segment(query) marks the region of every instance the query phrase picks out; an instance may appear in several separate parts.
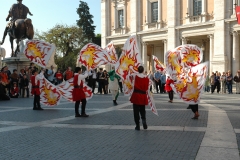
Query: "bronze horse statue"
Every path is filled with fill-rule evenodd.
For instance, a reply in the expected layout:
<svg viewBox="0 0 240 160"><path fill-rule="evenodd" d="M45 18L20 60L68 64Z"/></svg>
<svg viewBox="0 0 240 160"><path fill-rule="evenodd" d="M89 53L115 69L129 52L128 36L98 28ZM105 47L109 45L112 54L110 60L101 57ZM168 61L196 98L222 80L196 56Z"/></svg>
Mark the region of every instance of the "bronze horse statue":
<svg viewBox="0 0 240 160"><path fill-rule="evenodd" d="M34 31L31 19L27 18L25 19L17 19L14 23L15 27L14 31L10 32L12 33L7 35L9 35L11 45L12 53L11 57L16 57L17 53L20 52L19 47L19 42L27 38L31 40L32 38L33 40L34 32ZM2 41L0 44L2 45L4 42L6 36L10 27L11 26L7 25L5 30L4 33ZM14 52L13 47L13 40L16 39L16 42L17 46Z"/></svg>

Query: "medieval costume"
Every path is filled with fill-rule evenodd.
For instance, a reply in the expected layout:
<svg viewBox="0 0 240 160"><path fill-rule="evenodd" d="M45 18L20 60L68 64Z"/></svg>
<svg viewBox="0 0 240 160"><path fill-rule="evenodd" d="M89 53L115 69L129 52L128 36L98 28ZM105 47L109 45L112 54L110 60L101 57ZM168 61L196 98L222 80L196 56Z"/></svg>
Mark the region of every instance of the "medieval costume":
<svg viewBox="0 0 240 160"><path fill-rule="evenodd" d="M194 113L194 117L191 119L198 119L199 115L200 116L198 112L198 104L189 104L189 109L190 107L193 113Z"/></svg>
<svg viewBox="0 0 240 160"><path fill-rule="evenodd" d="M133 77L134 79L134 89L130 99L131 103L133 103L134 120L136 125L135 130L140 130L140 126L139 122L140 118L139 115L140 113L143 125L144 130L145 129L147 129L146 118L146 114L145 105L148 105L147 91L148 91L149 84L149 80L148 76L143 74L143 70L144 70L142 66L139 66L138 68L139 74L138 74Z"/></svg>
<svg viewBox="0 0 240 160"><path fill-rule="evenodd" d="M10 100L10 99L6 94L6 92L4 84L3 85L2 81L0 76L0 100Z"/></svg>
<svg viewBox="0 0 240 160"><path fill-rule="evenodd" d="M10 93L10 97L13 98L18 98L19 94L19 87L18 89L17 84L18 83L14 82L12 87L11 88Z"/></svg>
<svg viewBox="0 0 240 160"><path fill-rule="evenodd" d="M31 92L33 96L34 94L33 110L43 110L40 105L40 93L41 95L40 90L40 79L41 81L44 77L43 73L42 71L39 75L36 70L33 70L32 73L33 74L31 78L32 87L32 91Z"/></svg>
<svg viewBox="0 0 240 160"><path fill-rule="evenodd" d="M80 67L76 67L74 76L73 85L74 83L74 88L72 93L73 99L74 102L75 100L75 117L86 117L90 116L86 114L85 112L86 102L87 104L86 100L86 96L83 90L83 86L84 80L88 75L88 72L85 72L85 74L81 74L81 69ZM79 108L80 102L82 102L81 111L81 116L79 113Z"/></svg>
<svg viewBox="0 0 240 160"><path fill-rule="evenodd" d="M115 70L111 70L113 71L108 72L110 80L109 82L109 86L108 87L111 92L113 100L113 104L116 105L118 105L116 101L119 94L119 93L118 89L119 91L118 79L120 78L115 72Z"/></svg>
<svg viewBox="0 0 240 160"><path fill-rule="evenodd" d="M173 91L171 86L170 85L174 82L168 75L167 81L166 79L165 90L168 92L169 98L171 100L167 101L171 103L173 102Z"/></svg>

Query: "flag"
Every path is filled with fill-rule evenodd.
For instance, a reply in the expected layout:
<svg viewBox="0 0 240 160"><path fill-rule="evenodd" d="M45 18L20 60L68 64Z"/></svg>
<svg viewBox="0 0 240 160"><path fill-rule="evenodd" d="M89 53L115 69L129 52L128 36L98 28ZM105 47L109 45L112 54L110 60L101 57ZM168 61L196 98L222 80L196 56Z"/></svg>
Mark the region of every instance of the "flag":
<svg viewBox="0 0 240 160"><path fill-rule="evenodd" d="M154 67L156 71L160 71L160 72L164 71L165 67L165 65L161 62L159 61L157 57L153 55Z"/></svg>
<svg viewBox="0 0 240 160"><path fill-rule="evenodd" d="M40 103L41 103L46 106L54 106L59 105L62 95L61 94L55 85L54 85L45 78L41 80L40 81Z"/></svg>
<svg viewBox="0 0 240 160"><path fill-rule="evenodd" d="M37 40L27 40L26 43L24 52L26 57L32 62L44 68L46 68L47 64L48 64L49 60L54 52L55 52L55 45L51 44L48 43L43 41Z"/></svg>
<svg viewBox="0 0 240 160"><path fill-rule="evenodd" d="M175 81L171 86L173 90L179 97L181 99L185 102L189 104L195 104L199 103L200 99L200 95L203 90L208 71L208 62L207 62L200 64L203 55L202 51L198 46L194 45L190 45L186 44L188 45L183 45L176 48L167 52L166 57L166 74L168 75Z"/></svg>
<svg viewBox="0 0 240 160"><path fill-rule="evenodd" d="M118 59L118 56L117 56L115 48L113 42L112 41L103 49L107 51L108 55L107 57L106 55L106 57L108 61L107 63L113 64L117 64L116 63Z"/></svg>
<svg viewBox="0 0 240 160"><path fill-rule="evenodd" d="M236 6L235 9L237 20L239 25L240 23L240 6Z"/></svg>
<svg viewBox="0 0 240 160"><path fill-rule="evenodd" d="M84 66L88 69L86 70L94 69L104 64L108 63L110 58L108 54L108 51L103 49L99 46L95 44L91 43L88 43L81 49L79 57L79 62Z"/></svg>
<svg viewBox="0 0 240 160"><path fill-rule="evenodd" d="M72 78L68 80L63 82L57 86L57 87L59 91L63 97L64 98L69 101L72 102L73 102L72 96L73 88L74 90L73 78ZM91 88L84 83L83 84L83 90L86 96L86 100L87 100L91 99L93 95L92 90L92 88Z"/></svg>

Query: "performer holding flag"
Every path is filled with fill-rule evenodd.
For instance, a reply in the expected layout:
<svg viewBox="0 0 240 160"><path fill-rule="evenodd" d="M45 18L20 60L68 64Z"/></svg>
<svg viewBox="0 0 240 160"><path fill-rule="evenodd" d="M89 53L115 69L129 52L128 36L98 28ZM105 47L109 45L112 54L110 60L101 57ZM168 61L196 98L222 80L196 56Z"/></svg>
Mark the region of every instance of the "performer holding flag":
<svg viewBox="0 0 240 160"><path fill-rule="evenodd" d="M119 89L118 80L120 77L116 74L115 69L115 67L112 67L112 71L108 72L110 79L109 83L109 87L108 88L110 89L112 96L113 100L113 104L116 105L118 105L116 101L119 94L119 90L118 92Z"/></svg>
<svg viewBox="0 0 240 160"><path fill-rule="evenodd" d="M147 129L146 116L145 104L146 105L148 105L148 101L147 94L149 87L149 80L148 76L143 74L144 68L143 66L139 66L138 69L139 74L136 74L134 78L134 89L130 99L131 103L133 103L133 108L135 124L136 124L135 130L140 130L140 126L139 121L140 120L139 113L140 113L144 129Z"/></svg>
<svg viewBox="0 0 240 160"><path fill-rule="evenodd" d="M33 96L34 94L33 110L43 110L40 105L40 80L43 80L44 78L44 74L43 76L44 71L41 71L41 72L39 75L37 70L33 70L32 73L31 81L32 85L32 90L31 92Z"/></svg>
<svg viewBox="0 0 240 160"><path fill-rule="evenodd" d="M72 93L73 99L74 102L75 100L75 117L88 117L90 116L85 113L86 102L87 104L86 97L86 96L83 90L83 86L84 80L88 75L88 74L87 70L83 75L82 73L82 69L80 67L76 67L75 69L74 80L73 79L74 88ZM80 101L82 102L81 111L81 116L79 113L79 109Z"/></svg>

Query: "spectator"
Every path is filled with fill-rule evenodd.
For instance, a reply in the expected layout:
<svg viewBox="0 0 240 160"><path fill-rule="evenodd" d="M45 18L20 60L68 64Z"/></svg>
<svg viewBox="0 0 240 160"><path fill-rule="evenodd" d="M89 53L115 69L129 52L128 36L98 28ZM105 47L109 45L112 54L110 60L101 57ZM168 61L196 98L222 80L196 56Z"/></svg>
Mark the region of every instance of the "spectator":
<svg viewBox="0 0 240 160"><path fill-rule="evenodd" d="M217 72L216 71L216 75L214 81L214 88L217 88L217 93L219 93L220 89L220 78L221 74Z"/></svg>
<svg viewBox="0 0 240 160"><path fill-rule="evenodd" d="M0 75L0 100L10 100L10 99L6 94L5 85L2 81L2 77Z"/></svg>
<svg viewBox="0 0 240 160"><path fill-rule="evenodd" d="M23 77L20 82L21 90L21 95L23 99L25 97L25 93L27 93L26 97L27 96L28 99L29 95L29 79L27 79L27 75L23 75Z"/></svg>
<svg viewBox="0 0 240 160"><path fill-rule="evenodd" d="M207 76L205 82L205 92L210 92L210 81L209 76Z"/></svg>
<svg viewBox="0 0 240 160"><path fill-rule="evenodd" d="M74 74L71 68L72 67L68 67L68 68L63 74L65 82L66 81L72 78L73 78Z"/></svg>
<svg viewBox="0 0 240 160"><path fill-rule="evenodd" d="M109 80L109 76L106 70L104 70L103 74L104 82L104 86L105 90L104 94L108 94L108 88Z"/></svg>
<svg viewBox="0 0 240 160"><path fill-rule="evenodd" d="M104 79L103 70L101 67L99 71L97 74L98 84L99 84L98 87L99 85L98 92L100 94L102 94L102 91L104 91L104 95L106 93Z"/></svg>
<svg viewBox="0 0 240 160"><path fill-rule="evenodd" d="M11 86L12 88L15 82L18 86L19 79L19 76L16 69L14 69L12 74L10 76L11 82Z"/></svg>
<svg viewBox="0 0 240 160"><path fill-rule="evenodd" d="M54 67L52 65L50 69L49 68L47 72L48 78L48 79L53 85L54 83L54 70L53 72Z"/></svg>
<svg viewBox="0 0 240 160"><path fill-rule="evenodd" d="M160 93L162 93L161 86L161 82L160 77L161 79L161 74L158 70L154 75L155 84L157 93L159 93L159 89L160 91Z"/></svg>
<svg viewBox="0 0 240 160"><path fill-rule="evenodd" d="M60 69L59 68L55 75L56 81L56 85L61 84L63 80L63 75Z"/></svg>
<svg viewBox="0 0 240 160"><path fill-rule="evenodd" d="M97 79L97 69L94 69L92 72L92 93L95 94L94 92L95 90Z"/></svg>
<svg viewBox="0 0 240 160"><path fill-rule="evenodd" d="M165 88L166 80L166 76L164 72L161 76L160 81L161 79L161 87L162 93L166 93Z"/></svg>
<svg viewBox="0 0 240 160"><path fill-rule="evenodd" d="M11 92L10 97L13 98L18 98L19 94L19 90L17 84L17 82L13 82L13 86L11 88Z"/></svg>
<svg viewBox="0 0 240 160"><path fill-rule="evenodd" d="M221 91L222 95L224 93L226 93L226 76L225 72L223 72L220 78L221 84Z"/></svg>
<svg viewBox="0 0 240 160"><path fill-rule="evenodd" d="M211 91L212 95L215 89L215 73L213 71L212 74L210 77Z"/></svg>
<svg viewBox="0 0 240 160"><path fill-rule="evenodd" d="M234 77L234 79L233 79L236 83L236 94L240 94L240 71L239 69Z"/></svg>
<svg viewBox="0 0 240 160"><path fill-rule="evenodd" d="M226 82L228 90L228 93L231 94L232 94L232 82L233 78L230 71L229 73L228 71L227 75Z"/></svg>

